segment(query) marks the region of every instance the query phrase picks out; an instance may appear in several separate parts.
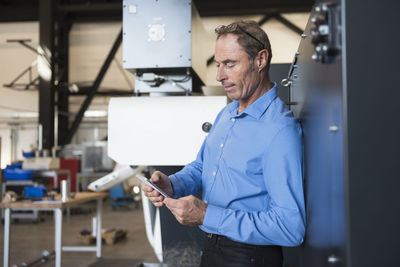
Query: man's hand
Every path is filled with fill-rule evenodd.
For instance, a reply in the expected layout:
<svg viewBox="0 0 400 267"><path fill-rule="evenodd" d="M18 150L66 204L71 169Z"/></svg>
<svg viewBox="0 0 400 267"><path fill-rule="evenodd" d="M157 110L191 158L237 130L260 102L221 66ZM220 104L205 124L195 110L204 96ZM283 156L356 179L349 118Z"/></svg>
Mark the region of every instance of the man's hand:
<svg viewBox="0 0 400 267"><path fill-rule="evenodd" d="M164 203L167 207L172 213L178 221L180 223L184 225L192 225L190 226L202 225L205 215L207 208L207 204L194 196L190 194L190 196L183 197L178 199L166 198L164 199Z"/></svg>
<svg viewBox="0 0 400 267"><path fill-rule="evenodd" d="M173 191L171 183L167 175L159 171L155 171L152 175L150 179L150 180L166 193L170 196L174 195L173 194ZM145 184L142 184L142 189L145 195L155 206L159 207L164 205L163 200L164 200L164 196L163 196L156 190L155 190L151 187Z"/></svg>

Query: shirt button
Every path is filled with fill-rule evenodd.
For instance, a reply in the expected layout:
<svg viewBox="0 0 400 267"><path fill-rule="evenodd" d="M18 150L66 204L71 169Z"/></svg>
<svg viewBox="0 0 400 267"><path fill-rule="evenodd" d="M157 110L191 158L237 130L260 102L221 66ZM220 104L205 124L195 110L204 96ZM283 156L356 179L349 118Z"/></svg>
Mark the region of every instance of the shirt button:
<svg viewBox="0 0 400 267"><path fill-rule="evenodd" d="M221 142L220 147L223 147L225 145L222 143Z"/></svg>
<svg viewBox="0 0 400 267"><path fill-rule="evenodd" d="M232 118L231 121L234 122L235 120L235 118Z"/></svg>
<svg viewBox="0 0 400 267"><path fill-rule="evenodd" d="M213 173L213 176L217 175L216 174L215 170Z"/></svg>

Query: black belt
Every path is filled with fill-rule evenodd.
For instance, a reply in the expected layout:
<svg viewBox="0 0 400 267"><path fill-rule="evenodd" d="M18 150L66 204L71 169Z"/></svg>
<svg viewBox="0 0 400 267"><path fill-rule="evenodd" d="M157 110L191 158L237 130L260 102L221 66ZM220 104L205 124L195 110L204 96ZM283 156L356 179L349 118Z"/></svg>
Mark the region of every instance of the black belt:
<svg viewBox="0 0 400 267"><path fill-rule="evenodd" d="M214 238L223 237L220 235L210 233L206 233L206 237L212 239L210 238Z"/></svg>
<svg viewBox="0 0 400 267"><path fill-rule="evenodd" d="M272 248L276 247L277 248L281 248L280 246L272 245L259 245L244 243L235 241L225 236L216 234L208 233L204 233L206 234L206 238L210 240L212 239L217 240L215 241L222 240L227 241L231 243L235 243L235 244L249 247L260 248L268 248L266 247Z"/></svg>

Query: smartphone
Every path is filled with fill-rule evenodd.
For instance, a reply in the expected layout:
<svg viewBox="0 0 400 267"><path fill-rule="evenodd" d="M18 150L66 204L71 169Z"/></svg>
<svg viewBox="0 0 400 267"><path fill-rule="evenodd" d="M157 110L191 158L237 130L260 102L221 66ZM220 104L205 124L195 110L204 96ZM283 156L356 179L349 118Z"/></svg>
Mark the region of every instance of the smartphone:
<svg viewBox="0 0 400 267"><path fill-rule="evenodd" d="M161 189L156 185L149 180L149 179L145 177L140 175L136 175L136 178L140 179L139 180L147 185L151 186L152 188L156 190L162 195L166 198L170 198L171 197L167 194Z"/></svg>

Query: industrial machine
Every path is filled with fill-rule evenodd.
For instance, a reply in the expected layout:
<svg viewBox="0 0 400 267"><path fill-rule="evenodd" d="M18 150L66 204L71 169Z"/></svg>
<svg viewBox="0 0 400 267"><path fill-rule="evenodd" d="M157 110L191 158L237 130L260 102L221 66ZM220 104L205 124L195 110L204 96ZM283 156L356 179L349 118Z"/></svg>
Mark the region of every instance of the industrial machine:
<svg viewBox="0 0 400 267"><path fill-rule="evenodd" d="M195 159L198 152L218 113L227 103L227 96L188 96L199 92L206 78L206 63L209 49L205 48L201 37L204 32L196 9L191 0L167 0L163 1L123 0L123 67L136 74L135 83L136 97L112 98L109 103L108 120L108 155L118 163L126 166L90 184L88 188L96 191L106 189L136 174L145 171L142 166L148 166L146 175L151 174L148 170L156 168L170 175ZM180 225L166 208L156 208L143 196L143 207L147 236L160 262L170 262L167 257L174 254L171 250L178 251L175 255L189 255L182 251L193 247L199 260L202 241L201 231L195 227L188 227Z"/></svg>
<svg viewBox="0 0 400 267"><path fill-rule="evenodd" d="M191 0L171 0L157 1L135 0L123 0L123 67L136 74L135 83L135 90L136 94L145 93L180 93L189 94L193 91L200 91L200 86L205 82L207 68L205 62L208 50L202 41L204 30L197 11Z"/></svg>
<svg viewBox="0 0 400 267"><path fill-rule="evenodd" d="M398 31L399 17L396 13L399 7L398 1L318 1L314 7L285 84L290 85L292 108L296 116L301 118L304 133L305 153L305 189L307 217L307 231L305 243L300 249L294 249L290 259L292 265L312 267L329 266L400 266L400 260L397 254L400 217L397 211L400 198L398 191L400 184L397 168L400 161L399 153L400 145L399 139L400 131L398 124L398 101L400 94L397 88L398 63L397 44L400 36L391 34Z"/></svg>
<svg viewBox="0 0 400 267"><path fill-rule="evenodd" d="M97 141L95 142L83 142L82 147L81 172L85 173L96 172L102 172L109 171L113 169L114 165L113 161L108 157L107 148L107 142L103 141Z"/></svg>

